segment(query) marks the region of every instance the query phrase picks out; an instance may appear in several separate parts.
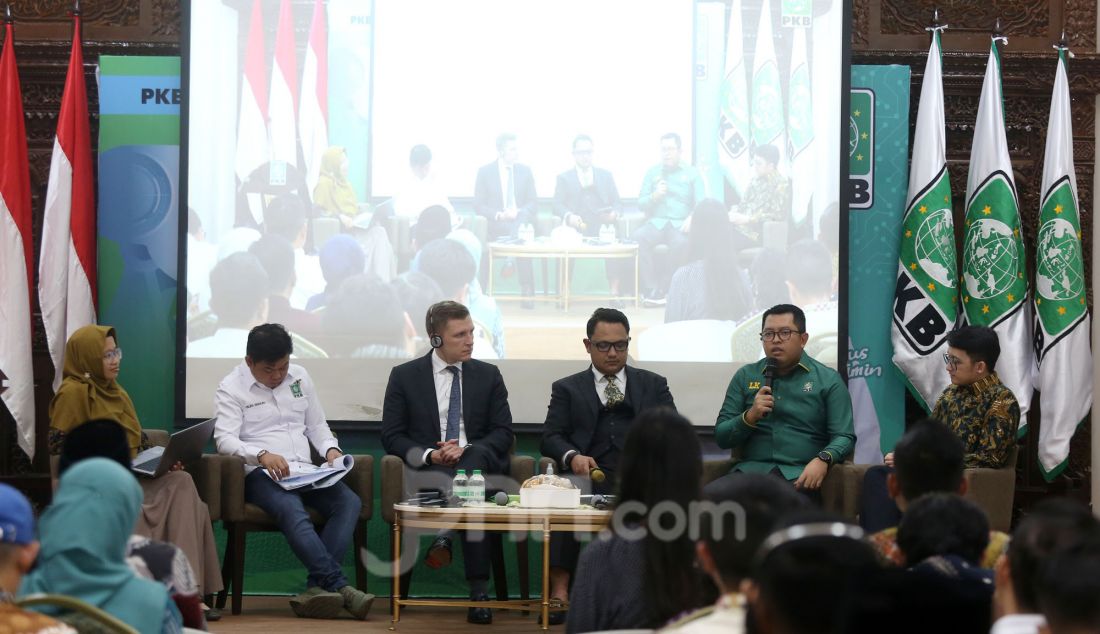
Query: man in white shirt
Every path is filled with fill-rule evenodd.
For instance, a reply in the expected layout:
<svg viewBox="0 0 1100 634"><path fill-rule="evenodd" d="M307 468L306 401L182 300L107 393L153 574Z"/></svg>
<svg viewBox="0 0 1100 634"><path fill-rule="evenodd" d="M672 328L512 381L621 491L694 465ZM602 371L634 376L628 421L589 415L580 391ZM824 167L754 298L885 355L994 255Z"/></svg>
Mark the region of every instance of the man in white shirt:
<svg viewBox="0 0 1100 634"><path fill-rule="evenodd" d="M307 589L290 602L297 616L309 618L335 618L344 608L363 621L375 597L350 586L340 566L360 515L361 501L342 481L323 489L284 490L276 481L290 474L290 463L311 463L310 445L330 463L343 455L328 426L311 378L303 368L290 362L293 341L280 324L263 324L249 331L245 360L222 380L215 397L216 417L214 436L219 454L237 456L245 460L245 499L273 517L288 540L291 549L308 570ZM320 534L316 533L305 506L318 510L327 520Z"/></svg>
<svg viewBox="0 0 1100 634"><path fill-rule="evenodd" d="M492 488L492 475L508 473L513 440L512 421L505 384L497 366L471 358L474 346L474 325L467 307L453 301L442 301L430 307L426 316L426 328L433 349L426 355L393 368L386 389L383 408L382 442L387 453L402 458L406 465L406 488L412 491L427 489L446 490L456 470L481 470ZM489 557L487 545L480 534L471 539L465 531L462 536L465 570L472 600L488 600ZM433 569L450 563L451 537L442 533L428 551L427 563ZM490 624L493 616L488 608L469 608L467 621L477 624Z"/></svg>
<svg viewBox="0 0 1100 634"><path fill-rule="evenodd" d="M436 205L446 208L452 220L452 225L457 224L458 220L456 213L443 188L432 169L432 153L427 145L418 144L411 149L409 158L410 176L395 193L392 200L393 211L396 216L409 218L414 224L423 210Z"/></svg>
<svg viewBox="0 0 1100 634"><path fill-rule="evenodd" d="M1041 609L1041 568L1060 551L1071 547L1086 539L1097 540L1100 535L1100 524L1084 505L1067 499L1051 499L1039 503L1016 528L1006 553L999 558L994 569L995 588L993 599L994 623L990 634L1037 634L1042 631L1048 631L1047 621Z"/></svg>

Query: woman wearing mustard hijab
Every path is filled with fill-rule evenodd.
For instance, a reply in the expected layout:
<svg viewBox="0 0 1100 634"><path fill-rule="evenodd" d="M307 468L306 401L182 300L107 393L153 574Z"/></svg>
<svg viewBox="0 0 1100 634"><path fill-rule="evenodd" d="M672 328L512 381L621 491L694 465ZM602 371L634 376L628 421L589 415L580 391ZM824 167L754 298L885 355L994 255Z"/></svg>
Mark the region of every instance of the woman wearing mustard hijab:
<svg viewBox="0 0 1100 634"><path fill-rule="evenodd" d="M345 227L349 225L351 220L358 214L358 208L356 194L347 176L348 164L345 148L338 146L331 146L323 153L319 177L313 193L313 203L324 209L327 215L340 217Z"/></svg>
<svg viewBox="0 0 1100 634"><path fill-rule="evenodd" d="M50 453L58 455L67 433L90 420L107 419L118 421L126 432L132 457L150 445L143 433L130 397L117 381L122 354L114 328L90 324L76 330L66 343L62 383L50 404ZM175 468L157 479L139 478L144 500L132 533L157 540L171 542L185 553L196 575L201 594L214 594L223 588L208 507L200 500L190 474Z"/></svg>

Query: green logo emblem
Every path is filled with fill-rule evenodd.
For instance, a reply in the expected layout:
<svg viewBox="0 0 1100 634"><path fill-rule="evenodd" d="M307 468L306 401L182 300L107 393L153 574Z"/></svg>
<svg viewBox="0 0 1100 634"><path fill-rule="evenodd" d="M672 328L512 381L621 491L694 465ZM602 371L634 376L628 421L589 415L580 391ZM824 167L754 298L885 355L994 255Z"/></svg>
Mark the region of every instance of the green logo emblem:
<svg viewBox="0 0 1100 634"><path fill-rule="evenodd" d="M1038 239L1038 264L1036 274L1036 289L1042 298L1055 301L1063 301L1077 298L1084 291L1085 283L1083 273L1076 264L1081 261L1081 249L1075 228L1069 221L1058 218L1046 222L1040 229Z"/></svg>
<svg viewBox="0 0 1100 634"><path fill-rule="evenodd" d="M784 27L810 27L812 24L812 4L811 0L782 0L781 9L781 25Z"/></svg>
<svg viewBox="0 0 1100 634"><path fill-rule="evenodd" d="M957 269L954 239L954 231L951 209L941 208L926 214L923 220L918 227L915 239L915 251L918 263L923 272L944 287L955 288L954 274Z"/></svg>
<svg viewBox="0 0 1100 634"><path fill-rule="evenodd" d="M784 125L782 104L780 90L779 70L774 60L769 60L755 73L753 78L752 111L751 115L753 140L757 146L773 143L776 138L782 133Z"/></svg>
<svg viewBox="0 0 1100 634"><path fill-rule="evenodd" d="M968 230L965 245L966 268L964 275L967 291L971 297L978 299L986 299L998 296L1008 291L1015 282L1019 266L1019 255L1013 231L1004 222L991 218L984 218L972 222Z"/></svg>
<svg viewBox="0 0 1100 634"><path fill-rule="evenodd" d="M868 209L874 205L874 136L875 114L875 93L868 89L856 88L851 90L849 121L849 205L851 209Z"/></svg>
<svg viewBox="0 0 1100 634"><path fill-rule="evenodd" d="M293 397L298 398L302 397L303 395L301 387L301 379L299 379L290 385L290 389Z"/></svg>

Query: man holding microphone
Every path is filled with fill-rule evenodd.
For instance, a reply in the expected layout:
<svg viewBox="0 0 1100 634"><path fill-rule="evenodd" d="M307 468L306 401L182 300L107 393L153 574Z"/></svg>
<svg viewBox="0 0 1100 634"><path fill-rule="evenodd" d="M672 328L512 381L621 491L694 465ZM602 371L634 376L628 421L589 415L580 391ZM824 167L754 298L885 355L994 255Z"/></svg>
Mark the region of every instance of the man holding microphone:
<svg viewBox="0 0 1100 634"><path fill-rule="evenodd" d="M804 350L809 339L804 312L795 305L781 304L764 311L761 336L765 359L741 367L731 381L716 422L715 439L720 448L741 448L741 454L731 473L722 478L737 477L737 473L767 473L781 477L820 505L820 489L830 466L843 460L853 450L855 439L850 395L838 373L807 355Z"/></svg>
<svg viewBox="0 0 1100 634"><path fill-rule="evenodd" d="M661 163L649 169L646 173L638 199L638 205L648 219L633 235L639 246L639 263L641 283L647 306L664 306L672 273L683 263L688 241L687 236L690 226L690 217L695 207L705 196L704 184L698 170L682 161L681 139L677 133L668 133L661 137ZM668 255L659 267L655 259L655 250L660 244L668 247Z"/></svg>

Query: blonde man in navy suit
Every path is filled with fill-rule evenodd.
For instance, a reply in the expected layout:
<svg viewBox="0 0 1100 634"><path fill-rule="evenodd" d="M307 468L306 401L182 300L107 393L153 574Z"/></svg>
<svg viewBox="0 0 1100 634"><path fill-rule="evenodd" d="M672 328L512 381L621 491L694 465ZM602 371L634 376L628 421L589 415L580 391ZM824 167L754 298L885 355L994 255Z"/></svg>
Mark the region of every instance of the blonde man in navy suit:
<svg viewBox="0 0 1100 634"><path fill-rule="evenodd" d="M491 481L492 475L507 474L510 462L509 455L513 442L512 421L505 384L497 366L471 358L474 344L474 325L467 308L458 302L444 301L430 306L425 319L432 349L428 354L393 368L386 389L383 408L382 443L387 453L402 458L408 468L407 481L419 481L438 489L441 481L445 488L457 469L464 469L469 474L477 468ZM483 538L468 539L465 531L462 536L466 579L469 583L471 600L488 600L489 558L487 544ZM430 567L437 568L450 563L452 537L445 533L439 535L429 549L426 561ZM467 620L478 625L492 623L492 612L487 608L469 608Z"/></svg>
<svg viewBox="0 0 1100 634"><path fill-rule="evenodd" d="M593 493L605 494L614 491L619 459L627 433L634 418L644 410L660 406L676 408L666 379L656 373L628 366L629 322L625 314L616 309L598 308L587 322L587 336L583 342L592 362L589 368L554 382L540 449L542 454L555 460L563 473L569 474L582 489L591 488ZM579 555L579 544L569 535L558 533L551 536L551 562L550 597L557 599L567 599L570 579ZM550 624L564 622L565 611L551 614ZM589 480L596 468L604 475L603 481Z"/></svg>

